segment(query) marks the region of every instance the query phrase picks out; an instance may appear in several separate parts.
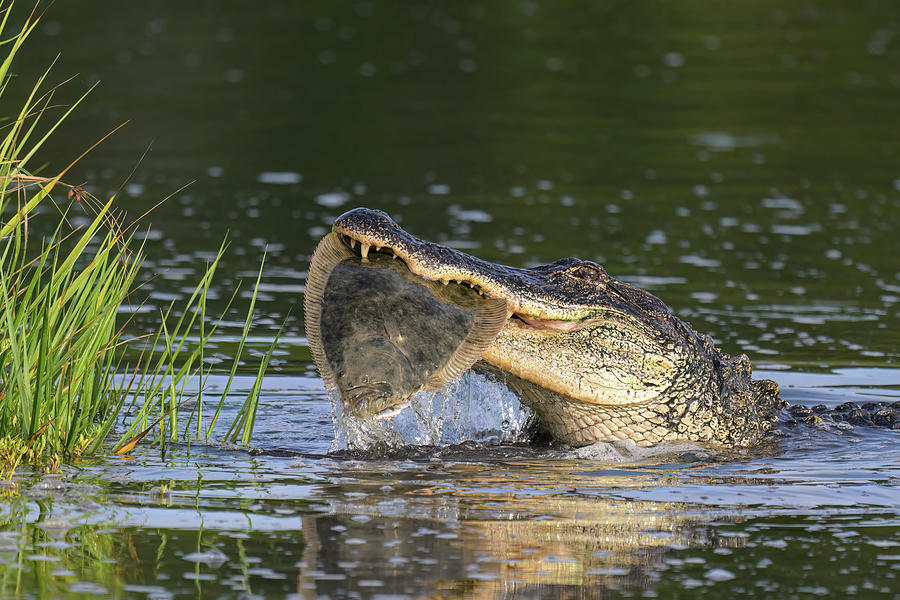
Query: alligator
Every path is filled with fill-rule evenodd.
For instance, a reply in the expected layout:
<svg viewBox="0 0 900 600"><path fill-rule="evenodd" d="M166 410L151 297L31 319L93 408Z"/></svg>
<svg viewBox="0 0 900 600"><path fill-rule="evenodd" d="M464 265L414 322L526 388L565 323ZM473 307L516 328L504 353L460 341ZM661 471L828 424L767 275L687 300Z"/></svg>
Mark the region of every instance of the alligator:
<svg viewBox="0 0 900 600"><path fill-rule="evenodd" d="M409 395L409 390L392 390L390 382L372 380L358 368L333 371L326 358L321 323L327 279L337 264L351 256L364 263L384 255L394 259L426 286L467 286L484 299L483 305L469 304L476 315L454 344L466 338L444 367L422 375L421 384L435 390L470 366L503 381L535 414L541 427L553 440L577 447L602 441L629 440L643 447L671 441L689 441L734 447L754 445L785 413L798 420L814 421L828 413L834 420L900 427L900 403L862 407L849 403L832 410L823 407L787 406L774 380L752 378L750 359L744 354L734 357L717 348L711 337L697 332L651 293L610 276L599 263L570 257L532 268L520 268L491 263L452 248L417 238L404 230L385 212L358 207L338 217L314 254L309 273L305 303L307 336L317 365L328 387L341 389L345 404L360 417L379 417L403 407L396 398Z"/></svg>

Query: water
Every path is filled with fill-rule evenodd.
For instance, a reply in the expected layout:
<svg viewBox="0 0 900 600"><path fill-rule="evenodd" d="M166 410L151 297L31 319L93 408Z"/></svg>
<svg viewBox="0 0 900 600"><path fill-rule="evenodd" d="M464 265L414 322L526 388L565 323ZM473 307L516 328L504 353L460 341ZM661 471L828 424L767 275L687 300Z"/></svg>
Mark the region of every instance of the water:
<svg viewBox="0 0 900 600"><path fill-rule="evenodd" d="M51 475L19 475L17 492L0 510L0 568L3 596L77 592L138 597L217 596L388 597L513 597L685 595L698 588L715 597L791 596L894 597L898 588L898 452L895 432L864 428L824 431L804 427L726 460L686 450L636 461L581 458L586 453L516 444L444 447L379 458L345 453L325 455L332 438L331 408L317 379L277 377L269 379L256 436L267 453L255 455L233 448L180 445L165 458L144 447L131 460L91 459ZM896 398L896 390L871 387L868 370L848 370L833 378L848 385L836 388L816 375L792 374L785 396L796 403L812 394L830 404L830 397L859 401ZM238 380L238 387L250 387L250 378Z"/></svg>
<svg viewBox="0 0 900 600"><path fill-rule="evenodd" d="M178 446L161 459L158 449L140 446L133 459L86 459L54 476L20 472L0 511L0 588L4 597L72 595L171 596L422 597L773 596L896 597L900 550L897 436L886 430L794 430L744 454L706 457L700 451L616 462L512 442L499 446L454 445L377 458L328 452L334 438L330 400L311 369L300 309L309 254L336 214L357 205L383 208L413 233L497 261L524 267L570 255L597 260L613 275L649 289L730 353L748 352L759 375L778 380L789 403L898 400L900 169L900 10L895 3L818 1L792 7L775 1L698 7L602 1L584 9L523 0L498 3L269 2L250 11L243 3L121 3L54 4L17 68L24 86L60 51L55 80L80 73L54 100L72 100L97 79L102 84L45 146L41 159L57 170L126 118L132 122L71 169L69 178L104 197L119 188L151 141L152 150L123 189L120 204L135 216L190 181L196 181L149 217L147 305L130 326L136 335L154 326L156 309L184 296L227 231L233 243L214 291L220 309L240 279L252 280L266 247L268 255L251 347L262 350L283 322L287 325L263 399L253 444L269 454L194 443ZM226 354L243 324L246 289L214 342Z"/></svg>

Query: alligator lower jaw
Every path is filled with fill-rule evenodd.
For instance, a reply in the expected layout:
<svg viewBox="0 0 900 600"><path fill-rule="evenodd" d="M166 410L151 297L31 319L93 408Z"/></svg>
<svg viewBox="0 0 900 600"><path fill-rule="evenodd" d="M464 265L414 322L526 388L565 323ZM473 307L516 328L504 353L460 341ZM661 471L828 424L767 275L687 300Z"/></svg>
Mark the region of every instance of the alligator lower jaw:
<svg viewBox="0 0 900 600"><path fill-rule="evenodd" d="M383 253L401 261L413 274L431 281L439 281L445 285L453 283L470 287L483 296L490 298L500 298L507 302L508 319L510 325L531 329L552 332L572 332L593 324L593 319L574 320L548 319L522 311L517 300L494 293L491 289L485 289L482 285L456 273L449 274L432 272L420 265L406 249L393 246L383 240L344 230L335 233L341 241L349 250L363 259L367 259L371 252Z"/></svg>

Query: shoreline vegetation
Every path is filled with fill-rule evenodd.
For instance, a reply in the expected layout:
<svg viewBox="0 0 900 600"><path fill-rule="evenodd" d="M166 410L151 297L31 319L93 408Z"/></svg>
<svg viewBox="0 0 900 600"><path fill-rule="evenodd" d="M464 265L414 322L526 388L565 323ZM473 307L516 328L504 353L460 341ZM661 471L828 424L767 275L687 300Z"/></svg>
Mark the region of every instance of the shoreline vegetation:
<svg viewBox="0 0 900 600"><path fill-rule="evenodd" d="M29 168L40 147L92 90L63 108L52 100L62 84L48 86L49 68L39 76L16 113L2 102L8 87L25 79L11 72L14 59L41 18L36 5L17 31L9 34L14 1L0 1L0 478L8 479L21 462L51 470L69 459L105 452L127 455L139 442L151 441L164 455L168 444L179 439L209 440L236 373L251 324L263 265L259 270L245 322L226 384L213 415L202 415L204 381L211 369L206 346L220 322L207 315L207 295L227 245L224 241L187 301L177 308L173 302L161 315L158 330L135 338L126 335L122 308L140 304L135 283L144 261L144 243L135 237L141 218L129 223L113 197L100 201L82 187L64 182L67 173L90 149L57 174L47 177ZM278 339L277 335L262 358L255 383L223 440L248 445L251 439L262 378ZM87 225L73 228L69 219L76 214L89 216ZM126 348L141 343L139 357L127 358ZM116 441L110 439L114 428L121 433ZM236 290L223 312L227 311L238 294ZM178 417L190 409L186 422ZM128 416L128 428L120 424Z"/></svg>

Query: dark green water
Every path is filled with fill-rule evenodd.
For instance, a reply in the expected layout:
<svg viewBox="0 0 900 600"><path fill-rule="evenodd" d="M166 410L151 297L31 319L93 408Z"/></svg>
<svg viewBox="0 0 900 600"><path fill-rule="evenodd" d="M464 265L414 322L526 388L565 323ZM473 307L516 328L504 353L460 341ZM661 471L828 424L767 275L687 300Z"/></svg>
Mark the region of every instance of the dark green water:
<svg viewBox="0 0 900 600"><path fill-rule="evenodd" d="M74 167L68 179L105 198L119 187L150 143L153 148L124 189L119 204L135 217L183 185L194 182L149 217L147 295L153 308L185 295L227 232L233 242L215 291L226 299L239 279L251 280L269 247L254 341L264 347L283 321L287 328L254 442L257 446L323 455L333 436L328 398L311 371L303 335L302 292L309 255L336 215L357 205L383 208L414 233L508 265L532 265L571 255L600 260L611 274L651 290L730 353L747 352L755 365L780 382L789 402L898 400L900 344L900 5L887 1L782 3L316 2L56 3L17 65L19 94L59 52L56 80L79 74L58 96L72 100L97 80L102 83L45 146L42 156L57 171L115 125L131 122ZM195 446L161 459L154 450L130 462L102 460L64 469L58 489L25 474L2 519L0 588L6 596L52 597L83 592L134 597L264 595L310 597L586 597L650 596L897 597L899 496L897 434L856 429L849 432L800 432L738 461L611 467L597 461L499 451L394 461L261 457ZM224 349L241 328L243 306L232 311L219 340ZM145 311L133 323L135 334L152 328L156 316ZM149 490L169 481L172 490L165 498ZM42 527L52 517L69 527Z"/></svg>

